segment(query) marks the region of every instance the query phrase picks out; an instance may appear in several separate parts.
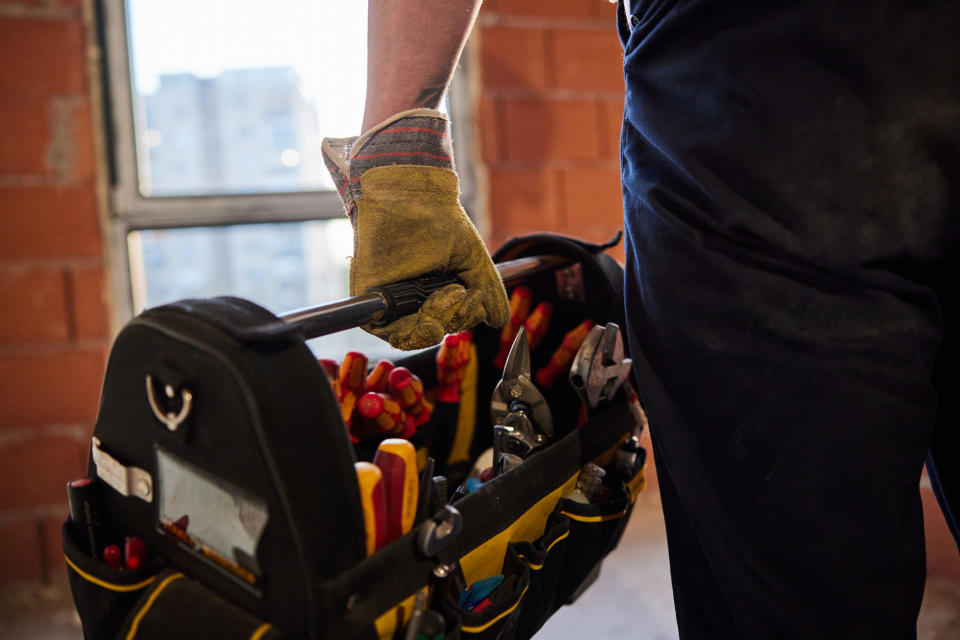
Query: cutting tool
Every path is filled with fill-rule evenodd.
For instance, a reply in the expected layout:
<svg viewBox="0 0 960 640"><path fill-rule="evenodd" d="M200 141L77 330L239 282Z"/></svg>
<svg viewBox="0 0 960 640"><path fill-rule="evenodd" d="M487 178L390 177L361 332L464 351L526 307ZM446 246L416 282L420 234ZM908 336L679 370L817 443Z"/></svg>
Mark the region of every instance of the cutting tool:
<svg viewBox="0 0 960 640"><path fill-rule="evenodd" d="M494 425L494 470L497 475L515 466L537 448L542 446L553 436L553 425L552 416L546 401L531 379L531 369L530 352L525 329L521 326L506 360L502 378L494 390L491 402L491 418Z"/></svg>

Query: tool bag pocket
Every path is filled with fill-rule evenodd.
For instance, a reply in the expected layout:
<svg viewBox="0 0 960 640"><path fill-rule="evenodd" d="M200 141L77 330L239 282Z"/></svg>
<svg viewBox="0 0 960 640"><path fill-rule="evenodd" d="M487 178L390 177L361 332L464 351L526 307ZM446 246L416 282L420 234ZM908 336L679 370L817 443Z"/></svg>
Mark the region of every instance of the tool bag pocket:
<svg viewBox="0 0 960 640"><path fill-rule="evenodd" d="M531 573L530 567L519 557L516 550L512 546L508 546L502 569L503 581L480 606L471 610L465 610L458 602L459 590L448 590L445 595L444 610L454 612L460 623L460 637L466 639L481 640L518 637L516 630L526 603L529 590Z"/></svg>
<svg viewBox="0 0 960 640"><path fill-rule="evenodd" d="M219 597L197 582L174 570L166 570L158 575L133 606L117 638L132 640L136 638L169 638L207 640L278 640L285 637L278 629Z"/></svg>
<svg viewBox="0 0 960 640"><path fill-rule="evenodd" d="M140 597L156 580L156 568L144 567L132 571L113 569L92 556L68 521L61 527L62 546L67 566L68 578L76 609L83 613L81 620L85 638L115 638L128 613Z"/></svg>
<svg viewBox="0 0 960 640"><path fill-rule="evenodd" d="M621 489L620 493L608 502L596 504L586 504L563 498L557 506L557 513L569 520L568 554L556 582L557 598L560 604L571 604L598 570L601 560L614 549L626 523L632 506L625 490Z"/></svg>
<svg viewBox="0 0 960 640"><path fill-rule="evenodd" d="M545 534L535 541L511 543L510 548L530 570L529 588L525 597L525 606L517 626L516 636L520 638L531 637L563 603L557 597L557 586L568 552L578 552L569 546L570 520L556 510L548 520Z"/></svg>

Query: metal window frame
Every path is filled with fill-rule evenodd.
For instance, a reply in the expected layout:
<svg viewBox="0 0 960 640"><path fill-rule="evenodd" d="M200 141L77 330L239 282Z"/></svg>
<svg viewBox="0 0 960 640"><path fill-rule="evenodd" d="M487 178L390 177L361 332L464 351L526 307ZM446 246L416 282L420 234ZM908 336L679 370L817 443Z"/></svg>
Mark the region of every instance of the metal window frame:
<svg viewBox="0 0 960 640"><path fill-rule="evenodd" d="M102 75L104 80L108 163L110 171L108 240L113 258L111 267L114 285L114 325L120 327L134 314L130 255L128 237L131 231L163 228L228 225L271 222L289 222L334 219L343 215L342 203L334 190L224 195L171 196L144 196L141 192L134 117L133 85L126 0L98 0L98 21L104 50ZM461 180L462 203L469 212L476 193L476 183L470 165L469 104L465 69L467 56L449 92L451 113L465 125L454 148Z"/></svg>

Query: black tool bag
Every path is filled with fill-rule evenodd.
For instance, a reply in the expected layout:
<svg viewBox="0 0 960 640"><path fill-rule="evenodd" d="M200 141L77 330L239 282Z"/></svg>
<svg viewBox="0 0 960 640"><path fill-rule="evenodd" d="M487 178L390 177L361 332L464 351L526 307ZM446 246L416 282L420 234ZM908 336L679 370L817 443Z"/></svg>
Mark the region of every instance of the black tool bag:
<svg viewBox="0 0 960 640"><path fill-rule="evenodd" d="M643 473L614 483L610 500L591 505L567 499L585 462L609 465L619 445L638 429L622 392L578 428L579 401L565 381L544 393L554 417L554 437L546 447L455 503L464 524L448 554L459 563L458 575L443 577L438 558L425 556L417 543L419 526L366 557L364 524L354 462L372 457L372 450L351 444L328 379L306 345L302 329L249 302L234 298L183 301L146 311L124 327L111 350L87 474L93 479L87 525L68 520L63 529L63 544L74 598L87 638L401 638L418 592L429 586L429 608L443 615L445 637L529 638L559 606L571 602L596 575L602 558L615 547L643 481ZM548 332L532 357L534 370L544 366L567 332L586 318L623 325L622 269L597 246L550 234L512 239L493 256L499 262L535 255L562 256L570 265L526 278L537 302L550 301L556 309ZM473 355L456 405L439 406L412 440L456 488L491 441L490 398L501 372L491 363L499 347L500 331L484 327L474 330ZM96 554L106 543L122 546L126 536L141 537L149 550L145 564L136 569L110 569ZM457 586L497 574L505 577L482 611L460 609ZM420 376L428 390L436 384L435 348L397 362Z"/></svg>

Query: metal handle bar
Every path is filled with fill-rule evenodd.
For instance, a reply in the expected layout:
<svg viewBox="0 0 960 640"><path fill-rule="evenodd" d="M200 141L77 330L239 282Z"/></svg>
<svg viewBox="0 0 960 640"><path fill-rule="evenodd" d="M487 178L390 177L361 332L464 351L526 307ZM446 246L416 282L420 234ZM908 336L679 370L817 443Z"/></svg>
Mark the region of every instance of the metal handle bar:
<svg viewBox="0 0 960 640"><path fill-rule="evenodd" d="M279 316L287 324L296 325L308 339L371 323L386 324L402 316L416 311L431 293L449 284L459 282L455 277L439 276L430 276L414 280L378 287L365 294L318 306L291 311ZM527 257L500 263L495 265L506 286L511 286L528 277L544 271L552 270L570 264L572 260L565 257L548 255Z"/></svg>

